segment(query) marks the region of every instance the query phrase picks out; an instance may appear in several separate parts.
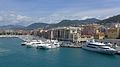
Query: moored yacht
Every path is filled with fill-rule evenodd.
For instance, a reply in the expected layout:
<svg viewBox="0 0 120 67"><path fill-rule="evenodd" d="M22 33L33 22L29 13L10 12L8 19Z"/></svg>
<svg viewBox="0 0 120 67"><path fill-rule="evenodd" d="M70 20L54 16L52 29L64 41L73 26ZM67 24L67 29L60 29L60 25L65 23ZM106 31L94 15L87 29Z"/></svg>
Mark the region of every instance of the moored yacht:
<svg viewBox="0 0 120 67"><path fill-rule="evenodd" d="M30 40L32 41L27 41L22 43L24 44L28 47L37 47L38 45L42 45L43 42L40 40Z"/></svg>
<svg viewBox="0 0 120 67"><path fill-rule="evenodd" d="M60 47L60 43L56 40L47 40L47 41L42 44L44 45L38 45L37 48L44 49L56 48Z"/></svg>
<svg viewBox="0 0 120 67"><path fill-rule="evenodd" d="M110 54L115 54L117 51L114 49L110 47L103 43L97 42L96 43L93 39L93 41L88 41L81 47L84 49L97 52L101 53Z"/></svg>

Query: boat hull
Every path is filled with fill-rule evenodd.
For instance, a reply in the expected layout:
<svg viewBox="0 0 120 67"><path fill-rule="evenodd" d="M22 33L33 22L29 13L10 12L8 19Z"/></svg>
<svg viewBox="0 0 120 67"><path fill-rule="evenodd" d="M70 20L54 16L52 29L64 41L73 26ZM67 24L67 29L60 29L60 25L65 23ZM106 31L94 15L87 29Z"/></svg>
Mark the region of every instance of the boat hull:
<svg viewBox="0 0 120 67"><path fill-rule="evenodd" d="M117 53L117 51L113 50L106 50L93 48L85 47L81 47L84 49L90 51L101 53L106 54L113 55Z"/></svg>
<svg viewBox="0 0 120 67"><path fill-rule="evenodd" d="M61 46L58 45L40 45L42 46L37 46L37 48L42 49L46 49L57 48Z"/></svg>

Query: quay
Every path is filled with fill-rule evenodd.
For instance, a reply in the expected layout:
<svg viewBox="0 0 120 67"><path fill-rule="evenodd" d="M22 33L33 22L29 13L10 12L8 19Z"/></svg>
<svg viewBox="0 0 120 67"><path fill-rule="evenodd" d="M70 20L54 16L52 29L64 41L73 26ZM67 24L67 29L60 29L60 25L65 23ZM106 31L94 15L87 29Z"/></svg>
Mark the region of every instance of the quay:
<svg viewBox="0 0 120 67"><path fill-rule="evenodd" d="M61 45L61 47L72 48L81 48L81 46L79 45Z"/></svg>
<svg viewBox="0 0 120 67"><path fill-rule="evenodd" d="M82 47L82 43L69 42L65 41L63 42L62 43L60 46L62 47L71 48L81 48Z"/></svg>

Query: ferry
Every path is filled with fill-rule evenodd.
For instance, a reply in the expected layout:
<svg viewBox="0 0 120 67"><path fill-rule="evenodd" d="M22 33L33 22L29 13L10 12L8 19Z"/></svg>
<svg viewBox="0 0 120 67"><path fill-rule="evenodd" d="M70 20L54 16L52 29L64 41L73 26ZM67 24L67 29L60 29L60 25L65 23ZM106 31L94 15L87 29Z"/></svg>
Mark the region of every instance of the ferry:
<svg viewBox="0 0 120 67"><path fill-rule="evenodd" d="M87 41L83 46L82 44L82 48L88 50L97 52L107 54L116 54L117 52L115 49L110 47L105 44L100 42L96 42L93 40L91 41Z"/></svg>

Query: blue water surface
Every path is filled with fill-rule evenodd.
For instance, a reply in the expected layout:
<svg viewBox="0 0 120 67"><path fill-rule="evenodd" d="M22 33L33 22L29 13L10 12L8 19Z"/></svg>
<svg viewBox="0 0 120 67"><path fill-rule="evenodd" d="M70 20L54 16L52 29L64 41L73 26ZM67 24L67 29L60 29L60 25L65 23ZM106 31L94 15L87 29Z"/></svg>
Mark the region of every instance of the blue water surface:
<svg viewBox="0 0 120 67"><path fill-rule="evenodd" d="M81 48L62 48L46 50L42 50L34 48L26 48L26 46L21 46L21 42L23 41L17 38L0 38L0 67L119 67L120 65L120 56L118 55L106 55L92 52L80 49Z"/></svg>

